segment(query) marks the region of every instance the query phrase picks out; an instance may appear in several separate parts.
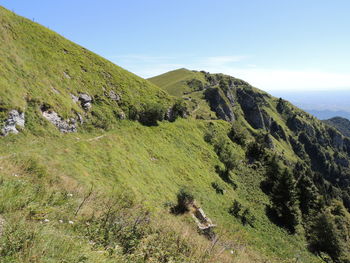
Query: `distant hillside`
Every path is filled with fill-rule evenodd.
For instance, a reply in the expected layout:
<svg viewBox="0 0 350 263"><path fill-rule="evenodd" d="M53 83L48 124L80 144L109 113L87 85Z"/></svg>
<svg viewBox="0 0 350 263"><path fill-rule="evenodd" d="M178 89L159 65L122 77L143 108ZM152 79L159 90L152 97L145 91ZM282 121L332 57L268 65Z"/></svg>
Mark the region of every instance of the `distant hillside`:
<svg viewBox="0 0 350 263"><path fill-rule="evenodd" d="M326 120L324 120L324 122L330 125L335 127L336 128L345 136L350 137L350 122L348 119L340 117L336 117Z"/></svg>
<svg viewBox="0 0 350 263"><path fill-rule="evenodd" d="M306 111L318 118L318 119L323 120L329 119L337 116L348 119L350 119L350 112L345 111L341 111L323 110L317 110L307 109Z"/></svg>

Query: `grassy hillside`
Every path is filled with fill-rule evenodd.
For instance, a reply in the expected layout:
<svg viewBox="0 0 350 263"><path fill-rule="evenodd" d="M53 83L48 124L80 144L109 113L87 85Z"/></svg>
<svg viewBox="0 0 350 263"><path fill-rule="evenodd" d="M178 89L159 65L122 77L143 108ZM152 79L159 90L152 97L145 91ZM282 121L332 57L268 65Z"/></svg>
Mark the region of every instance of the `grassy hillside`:
<svg viewBox="0 0 350 263"><path fill-rule="evenodd" d="M349 205L347 197L350 142L336 131L288 103L252 87L246 82L226 75L180 69L152 79L153 84L130 73L39 25L0 8L0 68L0 124L4 127L13 125L20 133L0 137L0 262L187 262L319 262L329 254L336 262L344 262L349 248L344 242L349 236ZM194 218L198 218L196 208L200 207L216 226L205 230L199 229ZM320 222L327 227L334 253L328 249L318 227ZM75 133L62 133L58 128L67 124L72 118L79 122ZM295 219L291 227L283 221L286 211ZM175 117L184 116L186 111L188 119Z"/></svg>
<svg viewBox="0 0 350 263"><path fill-rule="evenodd" d="M177 70L171 71L155 77L149 79L149 81L160 87L170 94L181 98L185 101L188 108L192 116L196 118L198 115L198 118L212 119L216 118L215 112L211 110L207 103L203 102L204 96L204 86L206 82L205 77L202 73L182 68Z"/></svg>
<svg viewBox="0 0 350 263"><path fill-rule="evenodd" d="M16 109L23 111L34 111L38 113L38 108L44 104L64 118L76 117L78 113L85 116L86 122L91 123L95 126L108 126L113 125L113 119L122 112L129 118L129 110L135 108L140 111L144 105L158 103L167 106L170 102L169 95L147 81L117 66L80 46L73 43L44 27L12 13L0 6L0 55L1 59L0 70L1 75L0 82L0 108L2 121L6 116L9 109ZM92 110L87 114L79 104L72 100L71 95L79 96L80 92L92 96Z"/></svg>
<svg viewBox="0 0 350 263"><path fill-rule="evenodd" d="M222 165L210 144L205 142L204 137L208 124L204 122L195 123L188 120L183 120L173 123L165 123L157 127L145 127L139 124L123 120L116 130L102 133L56 136L42 138L31 135L11 135L1 140L1 186L0 211L6 221L15 223L21 218L21 223L30 225L32 229L22 228L13 232L5 232L3 239L9 247L16 235L29 232L34 236L30 243L30 248L5 253L6 258L23 262L30 262L30 257L35 257L37 262L56 262L62 257L67 260L75 258L81 253L87 258L85 262L97 262L96 255L102 263L117 257L125 258L129 257L115 250L111 256L98 253L103 248L91 244L89 237L77 239L86 223L92 216L103 212L103 207L99 207L99 202L105 205L104 200L122 194L133 200L138 210L141 203L144 208L152 211L153 220L159 224L171 225L177 224L180 228L171 230L180 235L185 235L186 242L199 242L199 246L209 246L210 242L198 234L193 219L188 215L172 217L164 204L176 201L176 194L181 187L190 186L197 201L208 215L218 226L216 230L220 236L234 251L234 255L230 255L229 250L221 255L223 262L242 262L247 257L248 262L260 262L265 258L287 259L291 262L297 254L308 262L319 262L305 250L305 242L301 236L290 236L269 221L264 211L269 199L259 191L259 182L263 179L260 174L249 168L240 165L235 169L233 178L238 187L235 191L231 185L222 181L215 171L215 165ZM257 220L254 228L242 224L227 212L233 201L238 200L246 206L251 208ZM68 234L70 244L79 240L72 252L65 252L67 244L61 244ZM223 195L217 194L210 184L217 181L227 192ZM93 193L76 216L75 212L91 189ZM230 127L224 122L215 123L217 131L225 131ZM244 158L244 152L233 144L238 159ZM40 241L40 237L54 245L57 252ZM210 262L215 262L221 257L213 252L213 257ZM188 234L181 231L184 226ZM53 234L59 238L53 241ZM222 245L218 245L218 249L222 251ZM69 221L75 222L70 226ZM193 262L199 259L194 257Z"/></svg>

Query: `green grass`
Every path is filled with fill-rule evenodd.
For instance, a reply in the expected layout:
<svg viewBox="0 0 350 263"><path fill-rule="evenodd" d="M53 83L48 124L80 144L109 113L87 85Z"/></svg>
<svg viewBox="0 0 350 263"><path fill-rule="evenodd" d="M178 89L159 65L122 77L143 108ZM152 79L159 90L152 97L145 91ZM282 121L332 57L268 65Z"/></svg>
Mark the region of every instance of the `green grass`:
<svg viewBox="0 0 350 263"><path fill-rule="evenodd" d="M174 96L181 97L183 94L183 92L191 92L192 90L188 87L187 82L193 79L197 79L202 81L205 82L205 78L203 74L199 72L190 71L190 70L183 68L165 73L161 75L150 78L149 77L149 81L160 87L165 90L170 94Z"/></svg>
<svg viewBox="0 0 350 263"><path fill-rule="evenodd" d="M259 183L262 178L261 173L240 165L234 172L234 180L239 185L236 191L228 184L222 181L216 173L214 167L221 164L209 143L204 142L207 121L180 120L173 123L163 123L156 127L145 127L135 122L121 121L118 128L105 133L74 134L55 136L38 137L30 135L9 136L2 140L0 146L2 159L0 163L12 168L1 170L2 177L7 184L17 184L21 186L6 187L0 199L0 205L5 217L20 213L28 213L28 209L38 210L39 219L50 218L51 221L57 222L62 217L69 220L84 195L92 185L95 192L111 193L121 188L126 190L130 195L135 197L136 203L141 203L161 218L170 216L164 205L167 201L175 202L178 190L183 186L190 186L197 201L212 220L218 225L217 233L225 233L222 237L233 242L238 249L237 253L245 249L255 257L264 258L274 258L291 262L297 250L309 262L319 262L305 250L304 241L300 236L291 236L270 222L265 214L264 209L268 199L260 190ZM240 222L229 214L228 209L235 198L250 208L257 219L256 228L242 226ZM56 185L51 182L51 187L43 187L43 192L34 201L26 199L34 195L32 186L24 183L27 179L40 184L40 180L61 182ZM73 193L73 200L60 200L62 194L56 193L58 206L37 200L42 195L44 200L53 194L45 192L53 188L59 188L53 192ZM70 229L56 230L56 223L45 231L45 240L50 241L49 232L53 231L64 238L67 230L74 240L77 236ZM226 190L225 196L217 194L210 184L219 180ZM215 125L218 133L226 134L229 124L219 120ZM77 252L86 249L89 260L94 258L95 253L86 243L82 248L76 246ZM188 224L195 231L194 222L189 216L173 218ZM235 145L238 160L243 158L243 151ZM63 210L63 217L57 210ZM20 176L14 177L14 172ZM51 256L51 250L46 253Z"/></svg>

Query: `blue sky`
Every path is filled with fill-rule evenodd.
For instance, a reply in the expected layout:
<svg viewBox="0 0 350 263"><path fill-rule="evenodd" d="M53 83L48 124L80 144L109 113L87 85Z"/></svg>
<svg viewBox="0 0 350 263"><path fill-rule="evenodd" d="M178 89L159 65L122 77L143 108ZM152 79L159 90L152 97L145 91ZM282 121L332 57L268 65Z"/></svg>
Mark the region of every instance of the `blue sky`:
<svg viewBox="0 0 350 263"><path fill-rule="evenodd" d="M0 0L0 5L46 26L73 41L103 56L121 66L143 77L149 77L182 67L213 72L221 72L241 78L260 88L268 91L285 90L333 90L350 89L350 1L342 0L295 0L291 1L283 0L166 0L62 0L58 1L28 0Z"/></svg>

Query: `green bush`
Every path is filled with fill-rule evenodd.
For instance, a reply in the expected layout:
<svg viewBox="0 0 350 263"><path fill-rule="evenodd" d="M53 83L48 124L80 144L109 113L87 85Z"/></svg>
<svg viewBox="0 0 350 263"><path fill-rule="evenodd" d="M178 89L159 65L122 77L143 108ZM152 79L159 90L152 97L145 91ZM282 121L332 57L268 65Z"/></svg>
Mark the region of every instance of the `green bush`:
<svg viewBox="0 0 350 263"><path fill-rule="evenodd" d="M162 121L164 118L166 111L163 105L155 103L153 104L145 104L142 110L139 114L139 120L141 124L148 126L155 126L157 125L157 121Z"/></svg>
<svg viewBox="0 0 350 263"><path fill-rule="evenodd" d="M169 121L174 122L178 117L185 118L187 114L187 108L185 102L181 100L177 100L174 104L171 109L171 116L169 116Z"/></svg>
<svg viewBox="0 0 350 263"><path fill-rule="evenodd" d="M175 214L181 214L187 212L188 210L189 205L193 203L194 201L194 197L192 193L188 190L184 188L181 188L177 195L177 205L171 209L171 212Z"/></svg>
<svg viewBox="0 0 350 263"><path fill-rule="evenodd" d="M240 202L236 200L235 199L232 205L229 210L229 213L238 219L240 219L242 223L244 226L249 225L252 227L254 227L255 218L253 214L251 212L249 208L244 208Z"/></svg>

